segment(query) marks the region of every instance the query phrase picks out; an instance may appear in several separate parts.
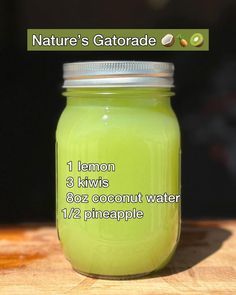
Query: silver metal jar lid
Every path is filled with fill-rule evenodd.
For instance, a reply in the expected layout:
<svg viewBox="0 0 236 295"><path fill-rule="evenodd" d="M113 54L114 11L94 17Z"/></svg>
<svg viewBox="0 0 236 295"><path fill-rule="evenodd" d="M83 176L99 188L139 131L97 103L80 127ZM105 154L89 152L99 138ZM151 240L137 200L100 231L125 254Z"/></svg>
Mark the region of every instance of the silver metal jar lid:
<svg viewBox="0 0 236 295"><path fill-rule="evenodd" d="M88 62L65 63L63 66L64 76L63 74L64 82L63 88L73 88L96 87L173 87L173 81L174 65L171 63L145 61L92 61Z"/></svg>

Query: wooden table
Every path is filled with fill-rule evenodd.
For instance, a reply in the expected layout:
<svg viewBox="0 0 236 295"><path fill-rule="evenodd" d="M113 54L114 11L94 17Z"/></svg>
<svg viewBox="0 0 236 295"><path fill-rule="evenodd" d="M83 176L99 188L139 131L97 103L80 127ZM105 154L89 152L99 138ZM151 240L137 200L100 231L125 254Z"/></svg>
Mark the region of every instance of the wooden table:
<svg viewBox="0 0 236 295"><path fill-rule="evenodd" d="M183 223L181 241L175 256L171 263L165 269L160 272L141 279L122 281L92 279L81 275L73 271L63 255L56 234L55 226L39 225L28 225L13 227L0 227L0 295L58 295L62 294L71 295L95 294L104 295L110 294L121 295L187 294L210 294L214 295L221 294L236 294L236 221L188 221Z"/></svg>

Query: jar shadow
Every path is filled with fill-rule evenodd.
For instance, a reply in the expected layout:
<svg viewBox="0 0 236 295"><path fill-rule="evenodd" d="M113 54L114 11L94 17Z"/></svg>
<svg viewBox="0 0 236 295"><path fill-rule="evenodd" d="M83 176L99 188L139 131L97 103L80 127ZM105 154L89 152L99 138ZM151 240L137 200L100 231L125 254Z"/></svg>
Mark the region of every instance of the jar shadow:
<svg viewBox="0 0 236 295"><path fill-rule="evenodd" d="M195 221L188 221L182 223L182 230L179 243L175 253L172 259L168 265L160 271L154 272L142 278L144 279L158 277L169 276L174 274L179 273L191 268L211 255L221 248L223 242L227 240L232 234L228 229L225 229L216 222L211 221L207 222Z"/></svg>

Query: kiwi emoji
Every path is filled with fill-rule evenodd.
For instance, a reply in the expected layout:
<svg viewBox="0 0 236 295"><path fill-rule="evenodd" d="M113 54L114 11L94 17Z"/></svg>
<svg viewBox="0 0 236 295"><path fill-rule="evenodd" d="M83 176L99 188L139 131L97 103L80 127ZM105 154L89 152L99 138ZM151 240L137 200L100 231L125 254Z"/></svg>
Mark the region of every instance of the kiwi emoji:
<svg viewBox="0 0 236 295"><path fill-rule="evenodd" d="M203 35L199 33L196 33L192 35L190 39L190 44L195 47L199 47L203 45L204 40Z"/></svg>

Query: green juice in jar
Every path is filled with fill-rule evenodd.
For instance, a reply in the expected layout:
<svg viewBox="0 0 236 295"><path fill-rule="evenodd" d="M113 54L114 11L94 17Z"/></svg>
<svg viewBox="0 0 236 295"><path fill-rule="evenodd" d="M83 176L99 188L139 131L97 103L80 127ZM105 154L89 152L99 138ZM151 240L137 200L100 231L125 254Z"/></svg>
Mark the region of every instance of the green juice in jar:
<svg viewBox="0 0 236 295"><path fill-rule="evenodd" d="M114 62L94 62L66 64L64 68L67 103L59 121L56 136L57 148L57 228L63 251L75 270L85 275L110 278L123 278L140 276L160 269L166 265L173 254L178 242L180 229L180 202L148 203L145 195L158 195L163 194L180 195L180 138L178 122L170 104L173 69L172 64L165 63L112 61ZM116 202L92 202L94 196L116 196ZM128 212L129 220L110 218L109 214L116 212ZM92 211L107 211L104 218L92 218ZM142 195L141 202L128 202L130 194L137 201L137 194ZM140 218L133 216L135 210L140 212ZM123 195L125 202L120 202ZM83 219L86 211L86 220Z"/></svg>

